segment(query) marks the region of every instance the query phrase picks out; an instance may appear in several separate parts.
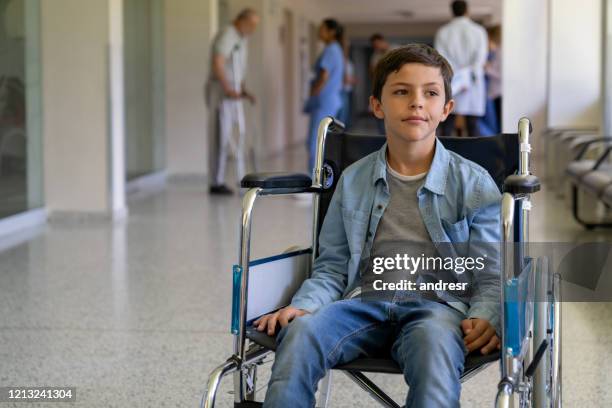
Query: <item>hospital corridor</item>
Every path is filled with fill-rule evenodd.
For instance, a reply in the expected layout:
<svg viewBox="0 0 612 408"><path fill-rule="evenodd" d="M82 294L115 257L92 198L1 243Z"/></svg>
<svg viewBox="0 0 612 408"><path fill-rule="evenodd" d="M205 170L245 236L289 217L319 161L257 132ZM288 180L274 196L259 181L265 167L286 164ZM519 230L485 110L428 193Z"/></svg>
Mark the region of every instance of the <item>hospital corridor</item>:
<svg viewBox="0 0 612 408"><path fill-rule="evenodd" d="M0 407L391 407L541 407L612 407L612 173L612 0L10 0L0 0Z"/></svg>

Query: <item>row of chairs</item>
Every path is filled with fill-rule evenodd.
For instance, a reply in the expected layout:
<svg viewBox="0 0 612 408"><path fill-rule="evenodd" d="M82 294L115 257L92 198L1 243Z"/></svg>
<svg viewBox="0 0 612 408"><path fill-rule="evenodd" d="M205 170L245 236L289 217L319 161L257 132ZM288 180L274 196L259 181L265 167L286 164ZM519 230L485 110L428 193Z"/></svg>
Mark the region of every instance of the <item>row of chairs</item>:
<svg viewBox="0 0 612 408"><path fill-rule="evenodd" d="M587 229L612 226L610 221L612 202L612 165L610 161L612 149L612 138L600 136L597 128L585 128L583 129L551 129L544 134L548 152L547 161L547 171L549 185L555 188L559 197L566 197L576 220Z"/></svg>

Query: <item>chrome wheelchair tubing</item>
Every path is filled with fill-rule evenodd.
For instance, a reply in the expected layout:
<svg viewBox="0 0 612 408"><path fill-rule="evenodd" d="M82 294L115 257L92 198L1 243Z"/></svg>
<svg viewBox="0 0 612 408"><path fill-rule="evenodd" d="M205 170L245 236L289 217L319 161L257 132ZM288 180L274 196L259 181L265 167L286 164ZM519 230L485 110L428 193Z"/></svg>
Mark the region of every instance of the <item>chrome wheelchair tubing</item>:
<svg viewBox="0 0 612 408"><path fill-rule="evenodd" d="M364 390L370 394L370 396L383 406L390 408L400 408L400 406L366 376L362 373L357 371L343 371L346 375Z"/></svg>
<svg viewBox="0 0 612 408"><path fill-rule="evenodd" d="M323 379L320 380L318 390L319 388L319 395L316 401L315 408L327 408L329 405L329 401L331 396L332 382L332 376L333 370L329 370Z"/></svg>
<svg viewBox="0 0 612 408"><path fill-rule="evenodd" d="M257 346L247 351L245 359L241 362L234 356L230 357L227 361L216 368L211 374L208 381L206 394L203 397L201 403L201 407L208 408L213 408L215 403L216 395L221 381L224 376L233 372L235 373L240 371L241 366L245 365L254 364L266 357L272 351L259 346Z"/></svg>
<svg viewBox="0 0 612 408"><path fill-rule="evenodd" d="M548 272L548 259L543 257L538 260L538 267L536 270L536 295L534 331L534 345L539 346L544 340L551 341L548 331L550 316L550 305L548 301L548 293L550 286L550 275ZM535 407L545 407L549 406L547 402L550 395L547 388L549 387L549 380L551 373L551 348L549 345L547 348L549 355L545 354L537 368L533 380L533 399Z"/></svg>
<svg viewBox="0 0 612 408"><path fill-rule="evenodd" d="M245 394L244 389L244 377L240 369L240 367L245 358L246 332L246 317L248 302L247 298L250 254L251 228L252 213L256 199L260 196L273 195L283 195L307 192L311 192L311 188L262 189L258 187L249 189L245 194L242 201L241 228L240 243L239 264L242 269L240 285L239 308L239 320L238 333L234 335L234 355L237 359L239 367L234 376L235 402L241 402L244 398Z"/></svg>
<svg viewBox="0 0 612 408"><path fill-rule="evenodd" d="M241 370L242 363L245 355L246 331L246 323L248 280L250 250L251 228L252 212L254 205L256 199L262 190L262 188L252 188L247 191L243 197L242 206L240 245L239 261L242 271L240 286L239 307L239 328L238 332L234 337L234 354L238 361L238 368L234 374L234 396L235 402L241 402L244 398L244 377Z"/></svg>
<svg viewBox="0 0 612 408"><path fill-rule="evenodd" d="M244 360L246 322L248 279L250 251L251 225L252 213L255 201L263 189L261 188L252 188L247 191L244 196L242 202L241 227L240 243L239 264L242 269L240 292L239 329L238 333L235 337L234 348L235 355L241 360Z"/></svg>
<svg viewBox="0 0 612 408"><path fill-rule="evenodd" d="M501 206L502 258L503 269L500 276L501 284L500 298L503 309L501 315L502 338L501 379L496 400L496 407L510 407L513 402L513 396L516 391L523 397L528 394L529 384L523 383L522 373L524 369L525 360L530 360L533 347L533 320L529 323L529 327L526 331L527 337L521 341L521 350L517 356L514 350L506 349L507 342L505 309L506 305L506 287L508 282L518 276L524 269L524 261L528 256L527 245L529 237L529 212L531 208L528 194L519 194L503 193ZM518 176L529 176L529 157L531 150L529 142L531 127L529 119L523 118L518 123L519 147L519 165Z"/></svg>
<svg viewBox="0 0 612 408"><path fill-rule="evenodd" d="M496 397L495 406L497 408L509 408L514 406L513 399L513 390L514 388L511 382L502 382L499 387L498 392Z"/></svg>
<svg viewBox="0 0 612 408"><path fill-rule="evenodd" d="M315 162L314 167L312 170L312 187L318 189L322 189L323 185L323 171L322 173L324 154L324 148L327 135L330 127L334 122L333 118L329 117L325 117L319 124L317 134L317 142ZM311 265L313 265L317 255L318 241L319 210L320 204L320 195L315 193L313 201L313 213L312 246Z"/></svg>
<svg viewBox="0 0 612 408"><path fill-rule="evenodd" d="M502 305L506 305L506 297L505 290L506 282L514 277L514 248L509 245L514 241L514 220L515 200L513 195L509 193L504 193L502 197L501 211L502 261L503 269L501 272L501 287L500 296ZM502 383L509 383L511 390L515 380L516 372L515 361L510 352L502 347L501 365ZM506 317L502 309L501 318L502 335L501 342L502 346L506 344L505 321ZM505 387L503 391L500 384L500 392L505 391Z"/></svg>
<svg viewBox="0 0 612 408"><path fill-rule="evenodd" d="M538 348L540 344L536 342L534 335L536 323L534 317L536 304L530 303L530 307L527 313L531 313L528 325L525 330L527 336L523 341L520 358L521 374L519 385L522 403L526 403L530 407L533 394L533 383L532 379L525 379L524 370L534 360L534 351ZM520 239L518 240L519 252L521 259L521 271L523 271L524 261L529 258L529 214L532 208L530 198L530 194L525 194L519 198L520 230ZM531 149L530 140L531 126L530 121L526 118L519 119L519 127L518 131L520 147L519 148L520 153L519 162L519 176L530 176L530 159ZM535 284L535 270L532 270L530 276L530 284L529 289L533 291ZM534 265L532 260L532 268L538 268ZM536 300L537 302L537 294L534 294Z"/></svg>
<svg viewBox="0 0 612 408"><path fill-rule="evenodd" d="M513 242L513 238L514 204L515 206L514 197L509 193L504 193L502 197L501 212L502 260L503 269L501 272L501 289L500 293L501 299L501 304L505 306L506 298L504 288L507 280L513 278L513 262L509 261L514 258L508 254L509 250L509 242ZM506 350L502 350L501 367L502 377L507 379L509 372L509 364L512 362L507 360L507 355ZM505 332L503 328L505 327L505 314L502 310L501 317L502 337L501 342L503 346L505 343Z"/></svg>
<svg viewBox="0 0 612 408"><path fill-rule="evenodd" d="M531 151L530 138L531 125L529 119L525 118L521 118L518 125L519 147L520 154L519 159L519 170L518 174L521 176L528 176L530 173L530 155ZM521 236L520 238L522 254L525 257L529 255L527 250L528 246L529 232L529 219L528 215L531 208L531 204L529 200L529 195L524 195L521 200L521 219L522 223L521 228Z"/></svg>
<svg viewBox="0 0 612 408"><path fill-rule="evenodd" d="M222 378L227 374L236 371L238 367L237 361L230 357L226 362L219 366L211 373L207 386L207 391L202 400L200 407L203 408L213 408L215 403L216 395Z"/></svg>
<svg viewBox="0 0 612 408"><path fill-rule="evenodd" d="M529 156L531 149L529 142L530 127L530 123L529 119L525 118L520 118L518 128L518 133L520 146L519 169L519 175L529 175Z"/></svg>
<svg viewBox="0 0 612 408"><path fill-rule="evenodd" d="M561 289L561 277L558 273L553 276L553 292L554 300L553 305L554 309L553 318L553 341L552 376L552 392L553 408L559 408L562 406L562 363L561 359L562 355L561 343L562 339L562 319L561 312L562 308Z"/></svg>
<svg viewBox="0 0 612 408"><path fill-rule="evenodd" d="M314 167L312 170L312 186L318 188L322 188L322 180L323 176L322 169L323 165L324 149L326 139L329 129L332 125L334 121L330 116L323 118L319 124L317 134L317 142L315 162Z"/></svg>

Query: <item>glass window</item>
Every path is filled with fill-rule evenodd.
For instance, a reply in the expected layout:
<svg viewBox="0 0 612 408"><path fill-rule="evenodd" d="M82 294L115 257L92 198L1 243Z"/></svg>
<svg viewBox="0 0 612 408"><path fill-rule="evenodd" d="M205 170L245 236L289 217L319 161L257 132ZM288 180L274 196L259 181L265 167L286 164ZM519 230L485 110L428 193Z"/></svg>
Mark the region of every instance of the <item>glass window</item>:
<svg viewBox="0 0 612 408"><path fill-rule="evenodd" d="M130 180L164 168L164 130L163 59L163 35L162 0L124 0L124 60L126 127L126 179Z"/></svg>
<svg viewBox="0 0 612 408"><path fill-rule="evenodd" d="M0 219L18 213L43 206L42 168L41 117L40 35L39 0L0 0Z"/></svg>

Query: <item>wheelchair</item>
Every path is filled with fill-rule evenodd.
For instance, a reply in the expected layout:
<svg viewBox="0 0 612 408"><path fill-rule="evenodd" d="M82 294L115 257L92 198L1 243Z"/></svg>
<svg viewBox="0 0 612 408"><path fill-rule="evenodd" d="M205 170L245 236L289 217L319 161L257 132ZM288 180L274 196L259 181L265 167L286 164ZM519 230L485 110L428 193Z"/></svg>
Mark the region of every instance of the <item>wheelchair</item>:
<svg viewBox="0 0 612 408"><path fill-rule="evenodd" d="M344 169L364 156L381 148L385 141L385 137L345 134L343 124L328 116L319 125L315 166L312 176L292 173L259 173L246 175L240 184L247 190L243 197L239 261L233 268L233 286L231 331L234 336L234 353L211 373L201 403L202 407L213 408L220 383L225 375L234 374L234 407L257 407L263 404L256 401L256 384L257 368L276 348L275 338L254 329L251 323L259 317L288 305L293 295L308 276L318 248L318 234L337 182ZM530 258L528 244L530 195L540 190L540 182L529 170L531 123L524 117L519 123L518 133L479 138L439 137L445 147L479 164L487 169L503 193L500 225L502 240L500 247L501 350L487 355L472 353L467 356L461 382L466 381L490 364L500 361L501 378L496 395L492 390L491 399L497 408L522 407L561 407L561 325L560 276L548 272L549 261L546 257ZM251 222L255 201L262 196L276 196L290 194L313 194L312 246L257 260L250 260ZM390 356L361 357L334 369L345 374L384 407L401 407L370 379L365 373L401 374L399 367ZM327 407L331 388L331 378L329 374L319 383L316 407Z"/></svg>

